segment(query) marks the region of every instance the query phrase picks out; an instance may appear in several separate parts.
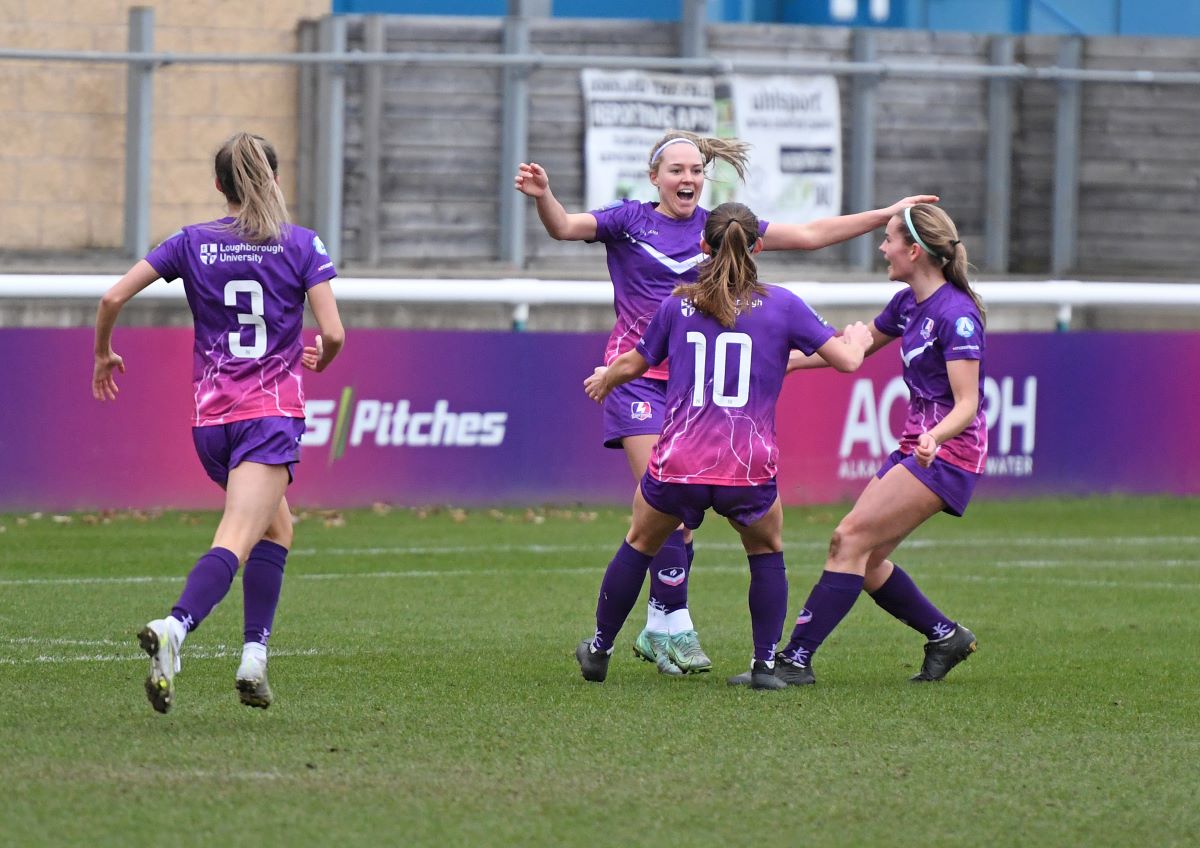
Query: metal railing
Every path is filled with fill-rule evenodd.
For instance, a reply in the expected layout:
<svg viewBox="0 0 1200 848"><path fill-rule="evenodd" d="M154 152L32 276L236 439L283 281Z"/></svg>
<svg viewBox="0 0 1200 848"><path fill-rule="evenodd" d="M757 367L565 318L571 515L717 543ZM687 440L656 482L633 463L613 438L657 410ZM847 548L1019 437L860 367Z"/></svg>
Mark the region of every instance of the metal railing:
<svg viewBox="0 0 1200 848"><path fill-rule="evenodd" d="M875 59L875 30L855 31L852 62L708 58L703 0L684 0L679 58L540 54L529 52L530 10L545 8L535 0L510 0L510 13L504 20L503 54L346 51L346 18L330 16L320 22L315 51L280 54L182 53L153 51L153 8L130 8L128 52L0 49L0 60L61 61L128 65L124 246L129 257L143 256L149 246L150 128L153 120L152 77L157 69L175 65L287 65L317 69L318 84L314 107L321 116L312 163L302 163L301 176L312 180L313 220L335 260L341 259L345 92L344 69L354 66L482 67L504 69L502 122L499 257L519 268L525 265L524 244L527 203L511 189L511 177L527 148L529 113L528 73L533 70L598 68L679 71L703 74L831 74L853 80L848 203L854 208L869 208L875 173L873 86L885 78L975 79L988 81L988 150L986 160L985 239L983 268L1002 272L1008 269L1014 82L1051 81L1058 86L1052 210L1051 274L1061 274L1076 265L1080 155L1081 84L1089 82L1200 86L1200 72L1082 69L1080 37L1064 37L1054 67L1032 67L1014 62L1013 37L995 36L987 65L882 62ZM860 269L870 268L873 248L867 236L851 242L851 264Z"/></svg>
<svg viewBox="0 0 1200 848"><path fill-rule="evenodd" d="M423 304L496 304L511 307L514 330L524 329L532 307L549 305L610 306L614 293L610 282L516 278L490 279L400 279L337 277L334 284L338 301ZM1200 284L1128 282L1094 282L1074 280L1047 280L1028 282L985 282L972 284L988 307L1053 307L1057 331L1069 330L1074 309L1082 307L1165 308L1200 309ZM53 299L97 299L114 283L116 275L0 275L0 305L4 300ZM878 308L887 303L903 283L790 281L781 283L816 308L857 307ZM184 301L183 286L158 280L137 296L142 299Z"/></svg>

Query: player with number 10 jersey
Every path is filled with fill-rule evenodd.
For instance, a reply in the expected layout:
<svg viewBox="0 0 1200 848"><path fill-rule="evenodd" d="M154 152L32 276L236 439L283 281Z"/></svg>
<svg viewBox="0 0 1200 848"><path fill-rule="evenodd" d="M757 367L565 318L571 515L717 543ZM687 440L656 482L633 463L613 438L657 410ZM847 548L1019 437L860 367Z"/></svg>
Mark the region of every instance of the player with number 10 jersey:
<svg viewBox="0 0 1200 848"><path fill-rule="evenodd" d="M652 452L647 473L661 482L729 486L752 486L770 482L778 474L775 411L791 348L811 355L836 334L802 299L783 288L763 285L764 293L753 295L750 303L736 305L739 311L735 328L729 329L710 316L698 311L689 299L674 295L663 302L636 349L652 365L665 359L669 350L690 352L669 371L664 429Z"/></svg>

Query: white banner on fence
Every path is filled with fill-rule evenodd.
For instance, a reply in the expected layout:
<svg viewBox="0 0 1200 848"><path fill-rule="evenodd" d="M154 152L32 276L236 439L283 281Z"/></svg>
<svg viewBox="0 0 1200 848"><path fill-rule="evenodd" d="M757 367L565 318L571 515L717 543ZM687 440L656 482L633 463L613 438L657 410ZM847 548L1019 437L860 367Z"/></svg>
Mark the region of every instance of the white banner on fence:
<svg viewBox="0 0 1200 848"><path fill-rule="evenodd" d="M786 77L733 76L719 86L718 105L722 118L719 134L735 136L752 145L746 184L738 184L732 170L723 165L716 171L717 182L707 200L714 205L733 198L747 205L761 218L771 221L800 222L841 214L841 136L840 107L837 83L833 76Z"/></svg>
<svg viewBox="0 0 1200 848"><path fill-rule="evenodd" d="M669 129L679 129L712 136L715 131L714 85L711 78L646 73L637 71L617 72L585 69L581 73L585 112L585 151L586 207L594 210L617 199L658 200L657 192L648 180L648 160L653 145Z"/></svg>

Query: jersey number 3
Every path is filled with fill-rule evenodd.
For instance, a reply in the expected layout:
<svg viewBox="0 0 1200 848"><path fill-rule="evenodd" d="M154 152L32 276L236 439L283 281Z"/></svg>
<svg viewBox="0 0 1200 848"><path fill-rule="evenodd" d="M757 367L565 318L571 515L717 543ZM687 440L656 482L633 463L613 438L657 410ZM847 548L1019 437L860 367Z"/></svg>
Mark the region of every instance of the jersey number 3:
<svg viewBox="0 0 1200 848"><path fill-rule="evenodd" d="M228 337L230 352L235 358L259 359L267 350L267 330L264 318L264 302L262 286L257 280L230 280L226 285L224 291L225 305L237 308L238 294L249 294L250 312L237 312L239 324L252 326L255 330L252 344L248 346L241 343L241 331L231 332Z"/></svg>
<svg viewBox="0 0 1200 848"><path fill-rule="evenodd" d="M745 333L723 332L716 337L714 346L713 379L713 402L716 406L730 408L744 407L748 403L752 346L752 338ZM707 347L707 339L701 332L687 332L686 341L694 346L694 386L692 402L694 407L704 406ZM725 394L726 378L726 362L730 345L738 348L738 364L736 393L732 396Z"/></svg>

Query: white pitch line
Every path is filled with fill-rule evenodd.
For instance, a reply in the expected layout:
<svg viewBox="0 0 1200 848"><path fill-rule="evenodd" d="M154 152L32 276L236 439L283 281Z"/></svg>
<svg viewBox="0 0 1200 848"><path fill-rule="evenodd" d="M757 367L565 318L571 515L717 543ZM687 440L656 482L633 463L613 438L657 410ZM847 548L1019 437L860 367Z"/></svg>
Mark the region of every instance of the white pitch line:
<svg viewBox="0 0 1200 848"><path fill-rule="evenodd" d="M1047 585L1104 589L1120 589L1124 590L1135 589L1168 590L1172 591L1200 589L1200 584L1144 581L1130 582L1065 578L1042 578L1037 579L1037 587L1041 588ZM995 582L1010 583L1023 580L1015 575L981 575L943 574L937 575L942 579L948 579L966 582Z"/></svg>
<svg viewBox="0 0 1200 848"><path fill-rule="evenodd" d="M126 642L105 639L97 640L80 640L52 638L26 637L0 638L0 643L11 644L67 645L78 646L103 646L108 647L126 645Z"/></svg>
<svg viewBox="0 0 1200 848"><path fill-rule="evenodd" d="M1072 566L1090 568L1157 567L1173 568L1184 567L1200 567L1200 559L1155 559L1151 558L1117 559L1095 559L1083 557L1081 558L1030 560L998 560L988 564L998 567L1039 568Z"/></svg>
<svg viewBox="0 0 1200 848"><path fill-rule="evenodd" d="M350 572L301 573L289 575L289 580L314 581L381 579L473 578L492 577L600 575L603 571L603 563L598 562L587 565L525 569L505 568L455 569L416 569ZM1028 568L1047 569L1060 567L1139 568L1155 567L1184 568L1200 567L1200 561L1171 559L1157 560L1142 557L1131 561L1076 559L1052 560L1003 560L971 564L970 568ZM167 577L53 578L31 578L20 580L0 581L1 586L49 586L141 583L151 581L177 584L185 579L183 574ZM709 560L697 567L702 574L739 574L748 571L744 563L715 563ZM956 569L963 567L956 563L924 563L923 568ZM791 570L793 575L803 574L807 564L800 560L793 559Z"/></svg>
<svg viewBox="0 0 1200 848"><path fill-rule="evenodd" d="M0 580L0 586L30 586L53 585L140 584L163 582L178 582L186 578L184 574L170 576L127 576L83 578L62 577L44 578L9 579Z"/></svg>
<svg viewBox="0 0 1200 848"><path fill-rule="evenodd" d="M606 544L569 545L519 544L452 546L385 546L326 548L298 548L289 552L292 557L319 557L415 555L420 556L501 553L549 554L616 550L616 545ZM985 548L991 545L1069 547L1090 545L1111 546L1166 544L1193 545L1200 544L1200 537L1188 536L1164 536L1160 537L1024 537L968 538L952 540L936 540L910 539L902 543L902 547L926 549L966 547ZM806 539L785 539L784 550L827 549L829 540L823 536L820 540ZM713 542L701 541L697 546L697 551L742 550L737 542Z"/></svg>
<svg viewBox="0 0 1200 848"><path fill-rule="evenodd" d="M118 662L147 661L147 656L143 653L135 653L131 650L129 654L100 654L65 656L57 656L44 654L30 658L20 658L0 657L0 665L59 664L87 662ZM183 657L190 661L241 657L241 649L209 649L197 647L189 650ZM311 649L289 650L271 650L271 657L304 656L347 656L350 654L339 654ZM49 642L54 640L30 640Z"/></svg>

